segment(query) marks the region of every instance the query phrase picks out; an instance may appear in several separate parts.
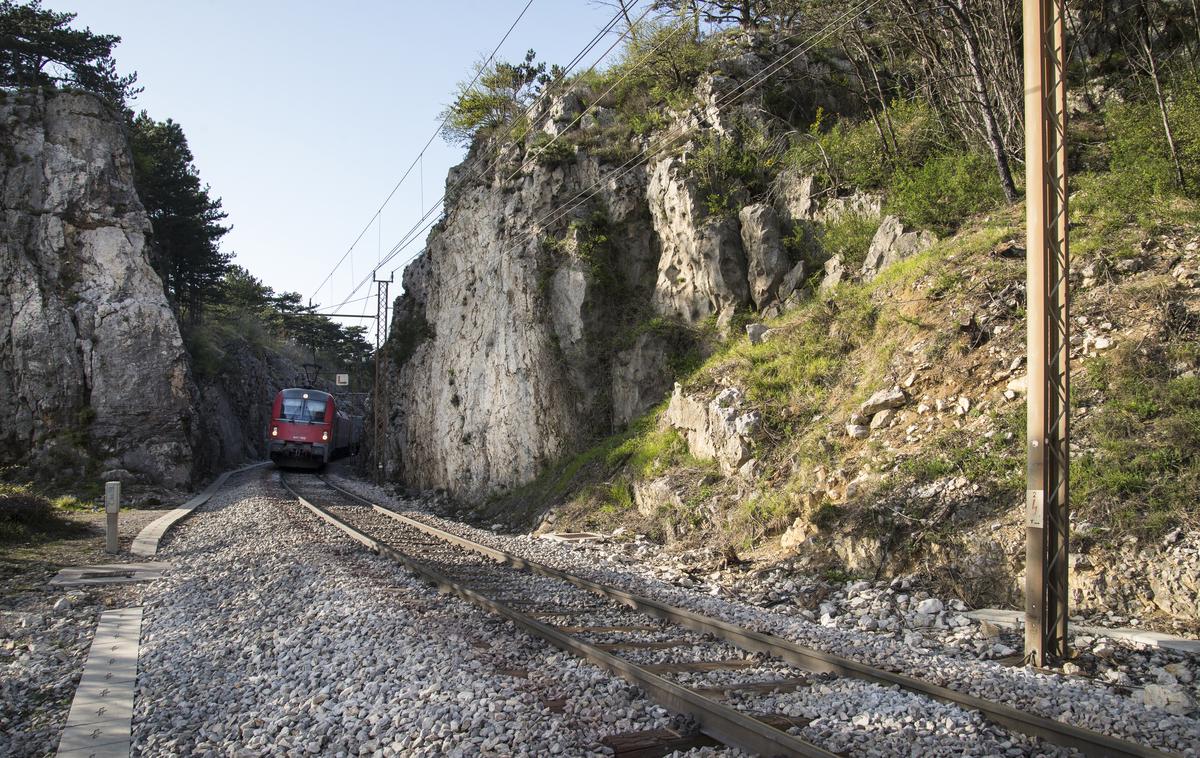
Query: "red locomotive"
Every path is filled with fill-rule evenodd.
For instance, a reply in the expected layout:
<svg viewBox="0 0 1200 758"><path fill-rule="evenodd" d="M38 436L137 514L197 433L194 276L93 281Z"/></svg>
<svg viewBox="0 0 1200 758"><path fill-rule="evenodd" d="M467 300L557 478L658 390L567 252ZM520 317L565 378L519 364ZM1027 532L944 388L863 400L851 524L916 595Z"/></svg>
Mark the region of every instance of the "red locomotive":
<svg viewBox="0 0 1200 758"><path fill-rule="evenodd" d="M320 468L332 460L357 453L362 437L363 424L361 416L352 416L337 407L337 400L328 393L312 389L290 388L281 390L276 396L273 404L268 443L270 459L280 466Z"/></svg>

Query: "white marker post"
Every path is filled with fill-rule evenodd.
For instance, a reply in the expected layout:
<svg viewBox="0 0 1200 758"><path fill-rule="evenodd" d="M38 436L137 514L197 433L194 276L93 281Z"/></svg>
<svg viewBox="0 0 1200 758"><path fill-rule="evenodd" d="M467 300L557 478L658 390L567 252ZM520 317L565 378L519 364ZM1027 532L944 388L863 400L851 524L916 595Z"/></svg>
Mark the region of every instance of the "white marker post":
<svg viewBox="0 0 1200 758"><path fill-rule="evenodd" d="M118 516L120 502L121 483L117 481L108 481L105 486L106 536L106 553L115 554L119 552Z"/></svg>

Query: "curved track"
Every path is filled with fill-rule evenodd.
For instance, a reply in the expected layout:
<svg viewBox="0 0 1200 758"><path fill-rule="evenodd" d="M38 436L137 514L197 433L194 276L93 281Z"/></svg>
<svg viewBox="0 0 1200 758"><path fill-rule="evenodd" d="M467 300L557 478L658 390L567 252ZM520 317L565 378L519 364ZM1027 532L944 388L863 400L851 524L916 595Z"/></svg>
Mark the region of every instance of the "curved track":
<svg viewBox="0 0 1200 758"><path fill-rule="evenodd" d="M579 577L461 537L378 505L322 479L281 475L281 483L307 509L375 552L397 561L441 588L514 622L518 627L629 680L667 709L692 717L704 733L728 745L764 755L831 756L830 752L797 736L805 720L753 709L753 694L789 692L811 685L816 677L846 677L885 687L898 687L915 694L981 713L986 719L1013 732L1077 750L1088 756L1165 756L1155 750L820 651Z"/></svg>

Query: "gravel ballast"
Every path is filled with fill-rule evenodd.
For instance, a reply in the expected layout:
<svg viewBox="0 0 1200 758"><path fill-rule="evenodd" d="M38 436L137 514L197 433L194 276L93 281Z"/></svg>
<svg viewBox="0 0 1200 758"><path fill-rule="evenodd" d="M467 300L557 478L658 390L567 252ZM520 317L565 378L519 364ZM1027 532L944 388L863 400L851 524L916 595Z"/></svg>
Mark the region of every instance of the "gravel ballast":
<svg viewBox="0 0 1200 758"><path fill-rule="evenodd" d="M168 577L147 590L133 733L135 754L340 755L597 755L602 735L668 726L673 718L624 682L561 653L457 599L441 595L385 559L377 557L307 513L281 491L275 473L216 495L207 507L172 536L160 555L175 565ZM546 704L561 699L561 713Z"/></svg>
<svg viewBox="0 0 1200 758"><path fill-rule="evenodd" d="M1048 717L1188 756L1200 756L1200 720L1147 702L1145 690L1124 688L1087 678L1040 672L1027 668L1006 666L964 654L962 650L943 646L935 635L914 635L903 618L882 632L824 624L807 619L796 606L767 609L727 597L727 590L716 583L698 583L684 576L681 587L658 577L650 547L627 544L586 542L570 544L523 535L507 535L473 527L432 514L424 502L400 499L364 482L335 478L336 483L379 503L459 535L589 578L829 652L834 653ZM955 609L940 601L926 604L925 611L941 603L941 616L930 616L932 625L953 618ZM1195 656L1184 656L1183 669L1195 669ZM868 584L872 593L880 589Z"/></svg>

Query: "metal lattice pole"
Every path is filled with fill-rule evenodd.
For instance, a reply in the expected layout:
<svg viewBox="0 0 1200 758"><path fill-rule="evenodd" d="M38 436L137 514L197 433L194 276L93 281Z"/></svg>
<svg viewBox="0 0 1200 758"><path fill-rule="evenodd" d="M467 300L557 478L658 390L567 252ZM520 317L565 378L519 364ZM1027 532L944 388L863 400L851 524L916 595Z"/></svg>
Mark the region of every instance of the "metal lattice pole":
<svg viewBox="0 0 1200 758"><path fill-rule="evenodd" d="M1027 535L1025 661L1038 666L1067 657L1069 517L1069 321L1066 139L1065 134L1065 75L1064 0L1023 0L1026 155L1027 289L1027 348L1028 362L1026 523Z"/></svg>
<svg viewBox="0 0 1200 758"><path fill-rule="evenodd" d="M387 411L387 385L382 350L387 338L387 328L389 303L388 292L392 277L385 280L374 276L378 289L376 323L374 396L373 400L374 432L373 457L375 482L380 483L386 478Z"/></svg>

